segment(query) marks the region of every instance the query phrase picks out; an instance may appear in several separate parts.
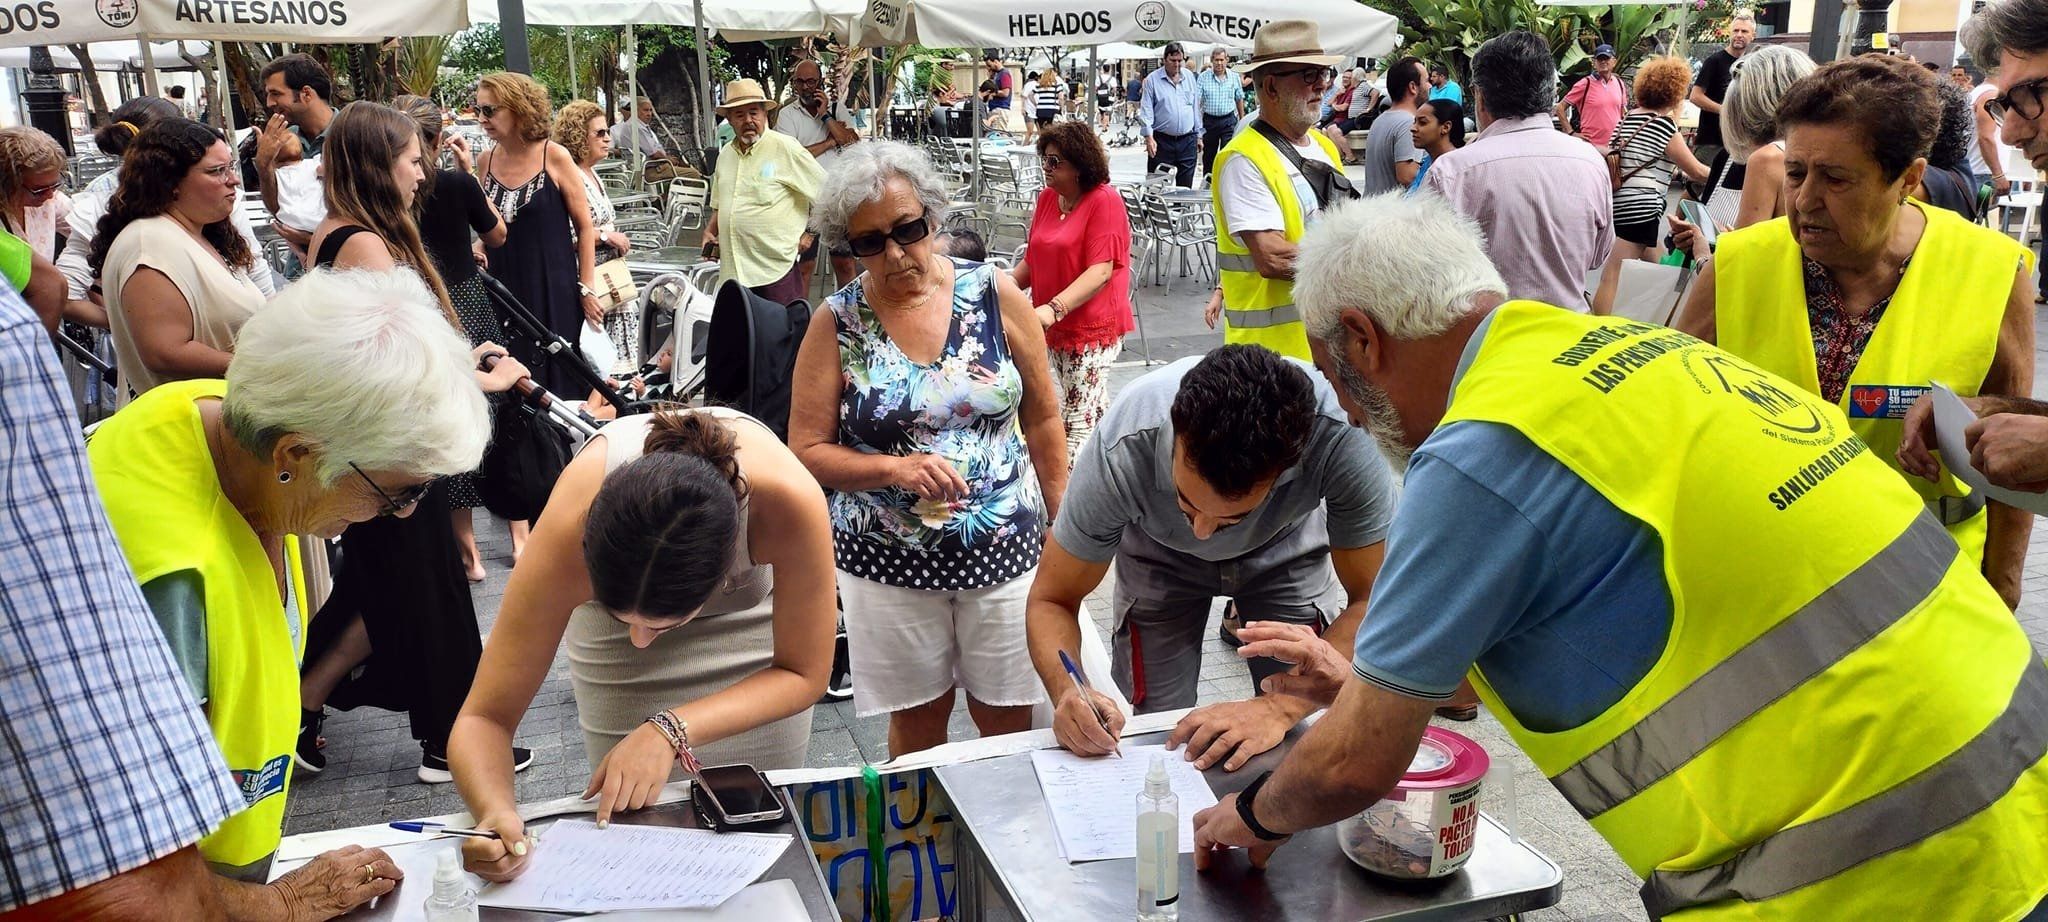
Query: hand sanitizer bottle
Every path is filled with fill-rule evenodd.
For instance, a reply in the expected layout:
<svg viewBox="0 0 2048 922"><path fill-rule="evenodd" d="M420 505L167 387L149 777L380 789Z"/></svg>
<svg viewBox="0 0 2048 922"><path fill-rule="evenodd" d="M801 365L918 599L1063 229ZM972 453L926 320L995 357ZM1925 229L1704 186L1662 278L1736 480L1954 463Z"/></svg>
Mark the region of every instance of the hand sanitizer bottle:
<svg viewBox="0 0 2048 922"><path fill-rule="evenodd" d="M459 853L450 848L439 855L431 894L424 904L426 922L479 922L479 912L476 894L461 868Z"/></svg>
<svg viewBox="0 0 2048 922"><path fill-rule="evenodd" d="M1172 922L1178 918L1179 829L1178 816L1178 798L1171 788L1163 755L1154 755L1143 788L1136 801L1137 857L1137 919L1141 922Z"/></svg>

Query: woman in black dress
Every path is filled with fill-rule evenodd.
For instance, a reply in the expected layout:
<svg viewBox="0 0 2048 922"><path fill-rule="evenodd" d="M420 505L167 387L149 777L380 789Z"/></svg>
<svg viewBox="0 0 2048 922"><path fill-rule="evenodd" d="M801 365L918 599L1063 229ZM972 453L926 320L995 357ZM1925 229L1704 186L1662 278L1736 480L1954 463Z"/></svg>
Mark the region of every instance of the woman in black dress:
<svg viewBox="0 0 2048 922"><path fill-rule="evenodd" d="M504 338L472 256L472 235L486 247L503 247L508 236L508 227L485 196L473 174L468 144L460 135L444 132L444 121L439 105L424 97L405 95L394 98L392 106L414 118L419 125L422 151L431 165L445 149L455 164L453 170L426 169L413 210L425 250L442 278L455 312L473 347ZM473 509L483 505L474 473L447 478L446 485L455 535L469 582L480 582L486 574L475 542ZM515 558L525 542L527 522L509 522Z"/></svg>
<svg viewBox="0 0 2048 922"><path fill-rule="evenodd" d="M309 625L301 684L302 727L295 755L300 770L315 774L326 767L318 736L326 705L346 710L363 705L410 712L412 735L423 743L418 779L429 784L451 781L445 758L447 737L469 689L481 652L480 632L467 583L461 575L446 488L438 485L422 494L411 514L392 515L357 524L344 533L332 593ZM324 155L326 218L316 229L310 247L316 269L415 270L434 292L451 326L460 326L439 272L428 256L411 211L425 175L418 124L411 116L375 102L355 102L344 108L329 128ZM518 361L507 358L477 380L486 393L502 393L527 371ZM531 763L530 751L514 750L515 767ZM478 352L499 350L487 343Z"/></svg>
<svg viewBox="0 0 2048 922"><path fill-rule="evenodd" d="M481 77L477 91L477 109L484 129L496 146L482 156L480 173L484 193L508 225L508 236L502 247L486 248L487 270L554 333L575 345L585 321L601 330L604 311L594 294L596 237L579 169L566 149L548 140L552 128L548 92L526 75L500 72ZM573 355L554 361L530 354L521 356L534 370L535 380L550 391L570 397L583 393L583 384L567 374L562 362L579 360Z"/></svg>

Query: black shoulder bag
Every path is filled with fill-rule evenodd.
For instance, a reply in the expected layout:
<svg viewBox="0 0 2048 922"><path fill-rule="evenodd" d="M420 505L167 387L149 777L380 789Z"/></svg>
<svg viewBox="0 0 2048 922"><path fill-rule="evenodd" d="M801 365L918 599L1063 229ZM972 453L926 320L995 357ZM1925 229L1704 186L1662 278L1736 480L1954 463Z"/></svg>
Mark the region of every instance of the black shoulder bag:
<svg viewBox="0 0 2048 922"><path fill-rule="evenodd" d="M1338 201L1359 198L1359 193L1342 171L1324 162L1304 160L1291 142L1282 136L1276 128L1263 119L1256 119L1253 123L1254 129L1267 139L1303 176L1315 194L1319 208L1328 208Z"/></svg>

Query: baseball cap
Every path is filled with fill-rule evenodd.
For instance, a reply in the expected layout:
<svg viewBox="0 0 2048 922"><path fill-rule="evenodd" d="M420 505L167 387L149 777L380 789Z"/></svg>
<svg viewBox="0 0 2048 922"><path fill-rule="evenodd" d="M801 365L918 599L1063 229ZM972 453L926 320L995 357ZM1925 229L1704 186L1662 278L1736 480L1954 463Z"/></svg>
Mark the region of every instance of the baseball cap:
<svg viewBox="0 0 2048 922"><path fill-rule="evenodd" d="M1615 53L1612 45L1603 43L1597 46L1592 54L1596 57L1613 57Z"/></svg>

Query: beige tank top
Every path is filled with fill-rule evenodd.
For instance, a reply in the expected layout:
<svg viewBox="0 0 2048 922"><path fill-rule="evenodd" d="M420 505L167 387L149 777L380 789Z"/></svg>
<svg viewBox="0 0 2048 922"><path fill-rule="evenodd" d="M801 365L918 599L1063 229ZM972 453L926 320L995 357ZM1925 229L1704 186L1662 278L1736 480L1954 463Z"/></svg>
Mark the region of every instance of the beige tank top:
<svg viewBox="0 0 2048 922"><path fill-rule="evenodd" d="M771 568L752 562L749 544L749 509L742 500L733 562L718 588L707 600L698 618L748 609L764 601L772 588ZM601 431L605 444L607 474L641 457L653 417L645 414L621 418L606 425ZM708 407L691 409L683 412L711 415L723 421L754 425L772 433L765 425L747 414L726 408Z"/></svg>
<svg viewBox="0 0 2048 922"><path fill-rule="evenodd" d="M167 276L185 298L192 314L191 339L214 349L232 353L237 330L266 302L262 290L243 273L229 268L220 258L166 215L135 220L122 230L110 247L102 270L103 292L118 361L119 384L117 402L125 406L131 389L137 396L166 381L144 364L135 345L122 299L122 289L137 270L146 266Z"/></svg>

